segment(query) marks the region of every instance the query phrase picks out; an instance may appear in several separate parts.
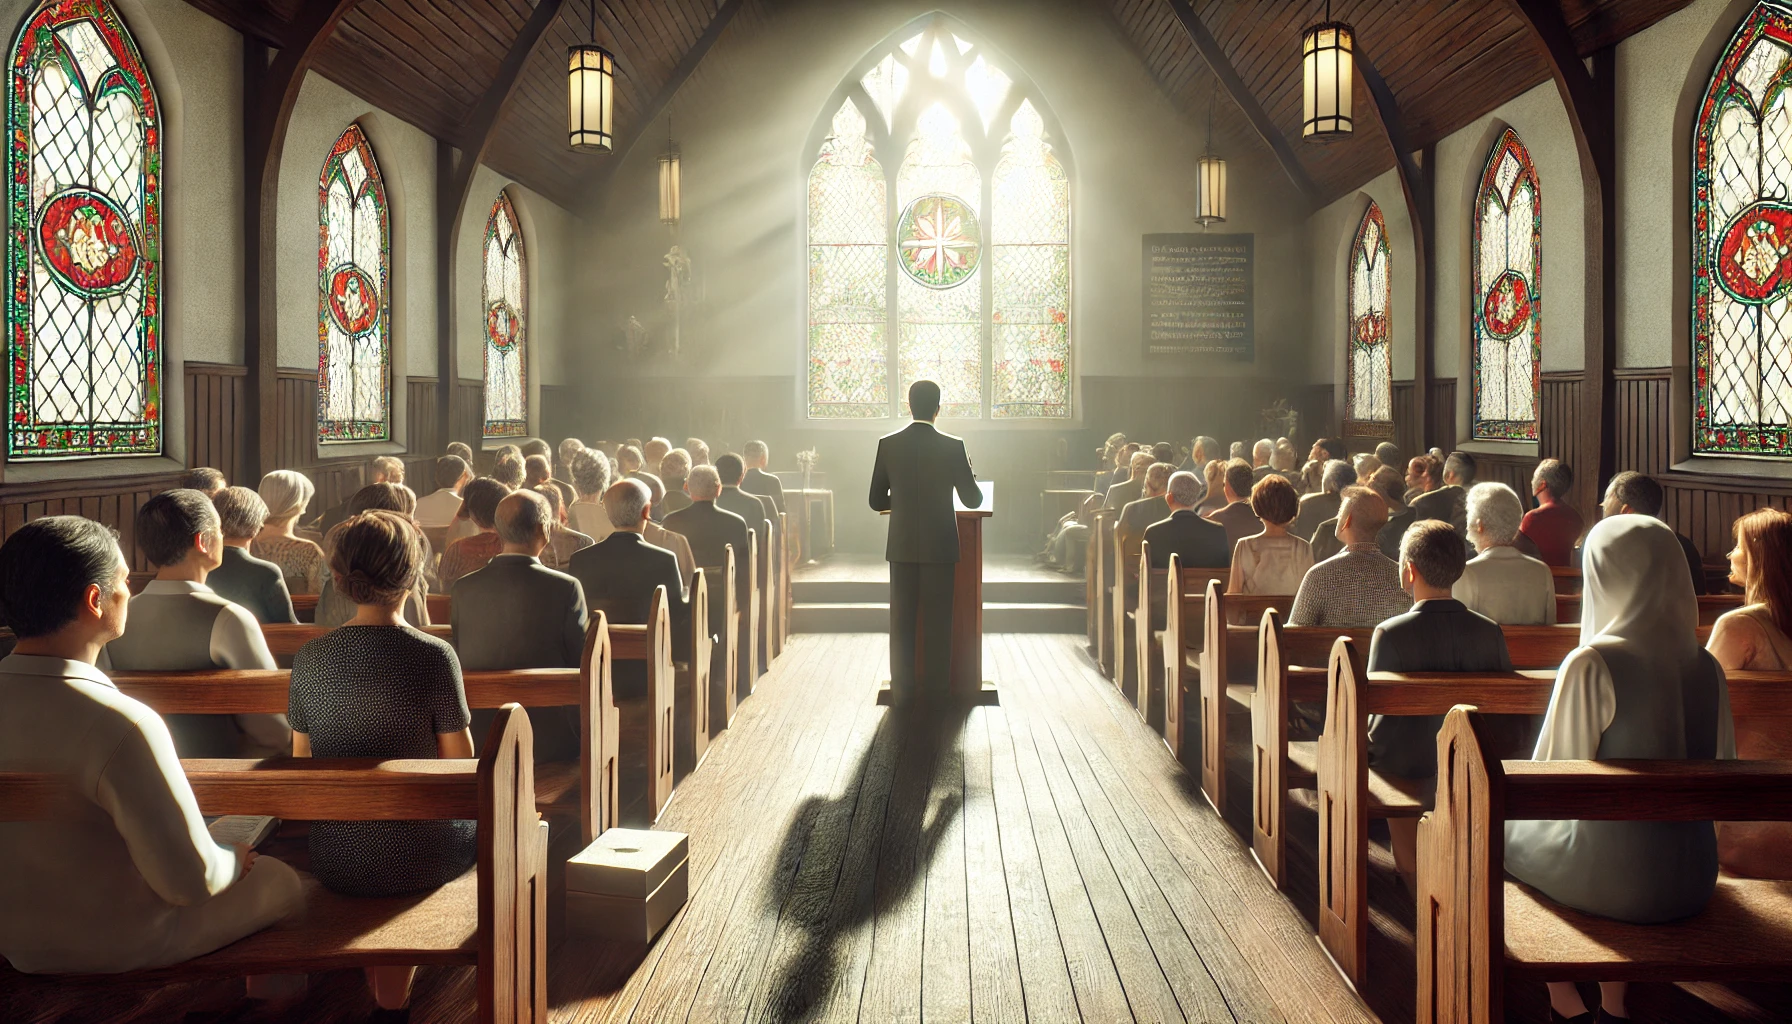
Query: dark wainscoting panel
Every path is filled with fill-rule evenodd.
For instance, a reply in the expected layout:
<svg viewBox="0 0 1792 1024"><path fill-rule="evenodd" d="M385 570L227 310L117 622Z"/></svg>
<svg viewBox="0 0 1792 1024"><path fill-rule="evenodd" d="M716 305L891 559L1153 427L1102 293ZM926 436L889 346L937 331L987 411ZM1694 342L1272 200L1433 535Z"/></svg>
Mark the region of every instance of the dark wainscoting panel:
<svg viewBox="0 0 1792 1024"><path fill-rule="evenodd" d="M0 537L8 536L31 520L50 515L79 515L104 524L118 531L121 548L134 571L150 568L134 543L134 518L141 505L154 495L175 486L178 474L152 474L67 482L55 481L24 485L12 485L0 490Z"/></svg>
<svg viewBox="0 0 1792 1024"><path fill-rule="evenodd" d="M232 483L239 482L245 425L244 393L247 369L239 365L187 361L184 365L184 377L188 465L220 468Z"/></svg>

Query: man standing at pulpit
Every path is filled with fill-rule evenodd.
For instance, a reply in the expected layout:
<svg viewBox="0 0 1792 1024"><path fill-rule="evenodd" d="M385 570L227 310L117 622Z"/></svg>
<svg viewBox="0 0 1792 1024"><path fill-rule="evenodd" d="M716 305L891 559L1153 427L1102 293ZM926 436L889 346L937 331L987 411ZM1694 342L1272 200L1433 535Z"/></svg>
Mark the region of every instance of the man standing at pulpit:
<svg viewBox="0 0 1792 1024"><path fill-rule="evenodd" d="M953 492L967 508L978 508L983 500L961 438L942 433L933 426L941 405L940 385L930 380L916 380L909 389L908 402L914 423L880 439L870 490L870 508L890 514L886 555L890 571L892 697L898 705L942 700L948 691L955 566L959 559L959 539ZM917 638L922 648L917 658Z"/></svg>

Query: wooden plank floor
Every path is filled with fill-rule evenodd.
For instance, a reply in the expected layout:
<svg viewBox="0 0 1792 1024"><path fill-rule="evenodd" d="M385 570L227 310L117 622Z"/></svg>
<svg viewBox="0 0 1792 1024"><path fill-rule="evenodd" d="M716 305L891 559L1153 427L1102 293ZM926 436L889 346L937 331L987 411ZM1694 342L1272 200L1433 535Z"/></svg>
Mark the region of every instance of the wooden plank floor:
<svg viewBox="0 0 1792 1024"><path fill-rule="evenodd" d="M1192 781L1090 662L1076 635L1007 635L986 637L986 672L999 686L1002 706L922 719L875 707L874 688L888 674L885 634L797 635L696 771L681 783L658 826L691 834L691 900L647 950L571 938L558 939L551 954L550 995L554 1022L783 1021L1192 1021L1322 1022L1374 1020L1331 967L1299 912L1272 888L1229 828L1202 803ZM180 1021L185 1010L212 1008L189 1021L364 1021L371 1006L356 971L314 977L306 997L281 1007L247 1003L228 982L131 995L100 989L75 999L66 992L9 1020ZM413 1021L473 1021L471 971L420 971L413 1001Z"/></svg>

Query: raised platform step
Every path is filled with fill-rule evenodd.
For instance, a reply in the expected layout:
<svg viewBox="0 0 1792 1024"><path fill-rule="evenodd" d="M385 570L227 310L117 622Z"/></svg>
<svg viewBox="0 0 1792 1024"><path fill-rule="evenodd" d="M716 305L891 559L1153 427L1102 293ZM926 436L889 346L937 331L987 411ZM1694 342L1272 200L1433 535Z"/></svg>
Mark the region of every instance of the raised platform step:
<svg viewBox="0 0 1792 1024"><path fill-rule="evenodd" d="M989 602L1056 604L1082 604L1085 592L1084 581L1066 576L1063 580L1032 581L986 580L983 585L986 607ZM799 578L792 583L793 599L797 604L816 603L887 603L889 591L887 581L804 580Z"/></svg>
<svg viewBox="0 0 1792 1024"><path fill-rule="evenodd" d="M983 606L983 629L985 633L1082 633L1085 628L1085 611L1082 604L996 601L986 599ZM889 607L887 601L867 601L797 602L791 610L791 629L793 633L851 633L887 631L889 626Z"/></svg>

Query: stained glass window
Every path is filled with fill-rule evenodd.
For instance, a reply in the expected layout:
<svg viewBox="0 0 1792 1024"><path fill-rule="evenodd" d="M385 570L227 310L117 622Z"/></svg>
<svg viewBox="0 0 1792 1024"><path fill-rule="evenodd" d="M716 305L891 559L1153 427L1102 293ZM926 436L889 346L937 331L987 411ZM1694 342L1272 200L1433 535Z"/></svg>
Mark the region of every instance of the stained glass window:
<svg viewBox="0 0 1792 1024"><path fill-rule="evenodd" d="M388 206L382 178L369 143L358 125L350 125L331 149L320 176L318 431L320 443L389 439L390 351L390 282Z"/></svg>
<svg viewBox="0 0 1792 1024"><path fill-rule="evenodd" d="M1390 248L1381 211L1372 201L1359 224L1351 249L1348 273L1347 316L1347 418L1355 433L1386 433L1392 422L1392 363L1390 317Z"/></svg>
<svg viewBox="0 0 1792 1024"><path fill-rule="evenodd" d="M1070 228L1069 175L1037 90L1005 69L979 44L950 29L944 16L932 15L920 28L901 33L864 65L832 110L809 180L808 411L814 418L887 418L899 413L909 383L924 376L942 384L944 416L965 418L1067 418L1071 415Z"/></svg>
<svg viewBox="0 0 1792 1024"><path fill-rule="evenodd" d="M521 437L528 433L526 410L526 262L518 218L507 194L501 191L491 210L484 237L483 258L484 359L485 437Z"/></svg>
<svg viewBox="0 0 1792 1024"><path fill-rule="evenodd" d="M113 6L103 0L47 0L36 7L18 32L11 57L6 116L10 146L7 316L9 349L8 452L15 459L160 453L162 444L161 355L161 131L159 103L141 55Z"/></svg>
<svg viewBox="0 0 1792 1024"><path fill-rule="evenodd" d="M1494 145L1482 176L1475 201L1475 241L1471 251L1473 358L1473 439L1537 441L1541 353L1541 206L1536 171L1517 133L1508 128Z"/></svg>
<svg viewBox="0 0 1792 1024"><path fill-rule="evenodd" d="M1792 183L1792 110L1787 91L1792 82L1792 8L1764 1L1754 7L1717 63L1699 109L1693 147L1693 448L1695 452L1787 456L1792 412L1792 222L1787 184Z"/></svg>

